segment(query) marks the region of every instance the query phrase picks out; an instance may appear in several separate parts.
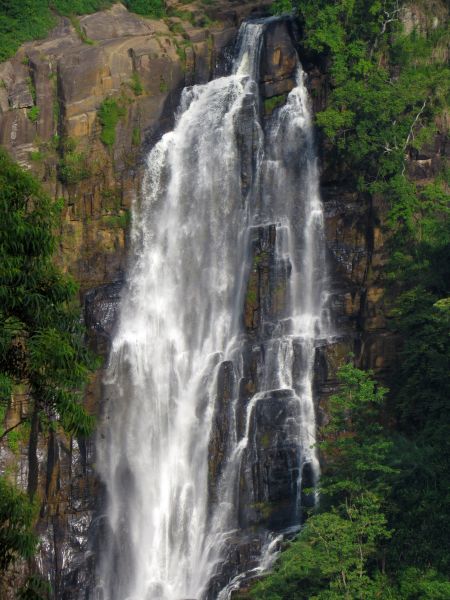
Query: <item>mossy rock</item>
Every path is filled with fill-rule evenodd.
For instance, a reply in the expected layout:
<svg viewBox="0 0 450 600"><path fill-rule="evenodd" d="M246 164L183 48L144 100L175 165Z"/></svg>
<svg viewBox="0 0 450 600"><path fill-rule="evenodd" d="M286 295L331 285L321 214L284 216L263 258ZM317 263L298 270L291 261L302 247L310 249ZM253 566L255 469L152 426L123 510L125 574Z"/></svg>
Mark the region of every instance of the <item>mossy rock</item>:
<svg viewBox="0 0 450 600"><path fill-rule="evenodd" d="M287 94L283 94L275 96L269 98L264 99L264 111L266 116L270 116L273 112L275 110L281 106L285 104L287 98Z"/></svg>

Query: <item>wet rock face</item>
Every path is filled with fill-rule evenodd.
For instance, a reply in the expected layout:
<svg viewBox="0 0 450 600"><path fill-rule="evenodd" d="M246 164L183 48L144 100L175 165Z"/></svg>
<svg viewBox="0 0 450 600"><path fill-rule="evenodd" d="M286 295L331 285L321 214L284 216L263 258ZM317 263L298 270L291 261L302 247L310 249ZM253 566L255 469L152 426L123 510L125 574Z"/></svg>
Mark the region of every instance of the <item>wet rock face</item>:
<svg viewBox="0 0 450 600"><path fill-rule="evenodd" d="M290 262L275 258L277 229L273 223L267 226L254 228L251 233L251 268L248 278L244 309L244 326L251 337L264 338L270 337L275 323L286 315L287 303L287 281L290 275L291 269Z"/></svg>
<svg viewBox="0 0 450 600"><path fill-rule="evenodd" d="M38 527L41 538L41 543L38 559L40 570L51 578L55 598L78 598L80 588L85 589L90 578L88 557L89 553L92 513L96 505L97 489L97 481L93 466L93 455L94 447L92 441L82 439L78 440L72 439L68 442L61 436L50 432L48 443L45 490L46 494Z"/></svg>
<svg viewBox="0 0 450 600"><path fill-rule="evenodd" d="M84 295L84 320L89 331L93 348L95 352L101 355L106 356L108 352L117 319L120 301L120 295L123 285L123 280L119 280L90 290Z"/></svg>
<svg viewBox="0 0 450 600"><path fill-rule="evenodd" d="M298 436L300 415L298 401L294 400L290 390L278 390L257 401L252 411L248 434L249 442L242 465L239 486L239 526L243 529L258 526L273 530L285 529L298 520L297 508L298 504L297 491L299 475L299 463ZM277 229L275 224L253 228L250 239L251 253L251 268L248 275L244 309L244 324L248 338L244 353L243 376L240 382L237 422L238 439L244 436L250 399L263 383L260 379L265 370L266 344L270 344L274 328L282 326L288 307L287 291L291 268L289 260L276 258Z"/></svg>
<svg viewBox="0 0 450 600"><path fill-rule="evenodd" d="M261 538L250 533L247 535L242 535L231 538L228 542L224 558L211 582L203 600L217 600L217 596L224 586L224 582L228 582L241 573L244 565L249 570L257 568L261 554L262 548Z"/></svg>
<svg viewBox="0 0 450 600"><path fill-rule="evenodd" d="M232 426L232 401L234 396L235 382L233 363L230 361L225 361L220 364L217 379L217 392L208 451L209 459L209 471L208 475L209 489L209 504L211 508L218 500L218 485L229 454L230 441L230 434Z"/></svg>
<svg viewBox="0 0 450 600"><path fill-rule="evenodd" d="M298 62L298 56L296 48L296 42L298 39L298 32L295 21L289 18L284 19L278 19L268 26L264 41L262 52L261 75L261 92L264 98L269 98L285 94L290 92L295 86L295 79Z"/></svg>
<svg viewBox="0 0 450 600"><path fill-rule="evenodd" d="M257 402L252 413L249 431L249 442L241 470L239 504L240 528L245 529L252 526L264 526L271 530L281 530L299 522L298 509L299 501L297 494L300 461L298 443L298 436L300 413L299 403L289 390L279 390L272 392Z"/></svg>

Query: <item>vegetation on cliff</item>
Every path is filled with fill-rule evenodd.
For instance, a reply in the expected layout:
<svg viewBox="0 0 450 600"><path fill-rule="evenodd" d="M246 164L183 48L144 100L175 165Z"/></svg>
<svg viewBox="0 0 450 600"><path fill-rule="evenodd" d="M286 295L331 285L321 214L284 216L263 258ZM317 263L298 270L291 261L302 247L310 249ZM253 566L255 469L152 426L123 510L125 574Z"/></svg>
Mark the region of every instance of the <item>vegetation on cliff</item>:
<svg viewBox="0 0 450 600"><path fill-rule="evenodd" d="M55 234L61 207L46 195L35 178L12 161L4 151L0 151L0 254L2 258L0 269L0 405L2 409L10 406L12 396L19 387L26 394L19 413L5 431L0 432L0 438L9 437L26 423L31 430L29 446L30 460L35 456L39 431L60 425L66 432L76 435L87 435L92 431L93 420L80 403L82 391L96 362L84 344L84 329L81 323L76 295L77 287L73 280L55 266L52 258L58 244ZM31 530L35 513L34 504L18 491L2 476L0 480L0 573L17 557L28 558L34 550L35 540ZM32 499L35 492L34 479L30 462L29 494Z"/></svg>
<svg viewBox="0 0 450 600"><path fill-rule="evenodd" d="M58 15L71 16L87 14L107 8L114 4L116 0L1 0L0 5L0 61L5 60L14 54L22 43L32 40L44 38L52 27L56 25ZM131 11L148 17L159 18L165 14L165 0L126 0L122 3Z"/></svg>
<svg viewBox="0 0 450 600"><path fill-rule="evenodd" d="M450 582L444 568L440 573L435 567L445 553L445 546L438 548L422 562L401 555L404 534L420 526L420 521L404 525L398 517L398 511L403 508L395 490L405 483L405 462L408 456L399 450L399 441L389 434L383 423L386 407L386 390L376 384L371 375L348 364L340 370L341 391L330 399L329 408L330 422L319 431L322 441L319 445L322 455L324 467L319 487L321 501L319 510L309 518L302 532L283 552L273 573L259 581L249 593L256 600L365 599L442 599L450 597ZM423 496L418 504L432 500ZM440 518L446 514L440 505ZM402 492L406 495L412 491L409 487Z"/></svg>
<svg viewBox="0 0 450 600"><path fill-rule="evenodd" d="M442 599L450 597L450 547L447 533L450 525L449 371L450 279L449 171L447 166L425 185L419 186L408 178L408 157L434 139L437 120L448 112L449 67L446 61L449 32L444 19L426 35L413 28L409 34L402 31L400 13L406 2L304 0L294 4L303 27L305 51L330 60L332 89L326 110L317 115L317 122L336 151L336 169L365 196L382 195L389 203L388 221L391 259L385 273L392 306L391 325L402 341L388 395L365 373L347 365L340 373L342 389L330 402L330 423L324 428L320 445L325 461L320 489L321 501L318 511L309 518L300 536L287 547L273 573L255 585L249 595L260 600L323 598L375 598ZM276 10L293 9L292 2L276 1Z"/></svg>

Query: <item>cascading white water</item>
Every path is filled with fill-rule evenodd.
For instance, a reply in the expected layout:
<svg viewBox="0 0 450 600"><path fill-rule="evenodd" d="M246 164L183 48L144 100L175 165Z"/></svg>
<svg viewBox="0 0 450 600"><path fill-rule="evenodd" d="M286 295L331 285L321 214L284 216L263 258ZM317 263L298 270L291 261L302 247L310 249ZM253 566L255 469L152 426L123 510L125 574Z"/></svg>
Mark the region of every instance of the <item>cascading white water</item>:
<svg viewBox="0 0 450 600"><path fill-rule="evenodd" d="M132 240L133 264L129 274L105 382L105 417L98 443L98 469L106 487L108 529L100 568L99 597L105 600L176 600L203 597L220 561L230 532L238 527L236 483L250 439L252 411L258 402L273 390L290 390L300 409L292 431L299 449L299 488L303 465L309 465L315 479L319 471L314 448L315 424L312 387L315 340L324 335L326 281L322 213L311 120L303 74L299 66L297 86L262 129L257 74L265 22L244 24L241 28L233 74L184 91L174 130L166 134L149 154L141 201L133 207ZM234 384L224 466L217 487L217 499L212 503L208 479L208 457L220 368L228 363L234 383L242 378L242 354L245 335L241 319L249 267L249 234L256 225L275 224L277 232L276 259L280 264L290 261L289 300L286 316L261 343L266 348L256 391L246 407L247 421L243 435L238 434L237 419L239 397ZM294 355L302 354L301 369Z"/></svg>

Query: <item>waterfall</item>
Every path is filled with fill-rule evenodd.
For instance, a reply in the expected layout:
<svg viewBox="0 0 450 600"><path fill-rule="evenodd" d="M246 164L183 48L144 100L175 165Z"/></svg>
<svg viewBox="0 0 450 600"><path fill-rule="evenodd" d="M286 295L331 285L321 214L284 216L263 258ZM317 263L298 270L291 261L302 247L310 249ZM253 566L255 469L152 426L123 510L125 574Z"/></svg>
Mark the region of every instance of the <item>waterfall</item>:
<svg viewBox="0 0 450 600"><path fill-rule="evenodd" d="M105 378L105 412L97 446L97 466L107 492L107 527L101 558L98 597L107 600L168 600L226 598L237 573L231 572L221 592L210 584L222 567L228 545L241 526L240 507L244 501L239 484L259 450L257 413L275 402L287 415L274 437L290 440L294 482L292 523L300 520L302 478L314 486L319 470L314 441L313 369L315 344L328 330L323 222L311 120L304 74L298 64L297 83L284 104L263 121L258 83L260 56L267 20L242 25L232 75L183 90L174 130L164 135L148 155L142 195L133 208L131 240L132 259ZM261 297L257 323L252 329L243 323L243 312L255 298L248 292L249 281L266 260L273 300ZM262 531L259 568L269 565L275 543ZM243 393L251 353L257 356L250 392ZM256 491L246 492L256 506Z"/></svg>

